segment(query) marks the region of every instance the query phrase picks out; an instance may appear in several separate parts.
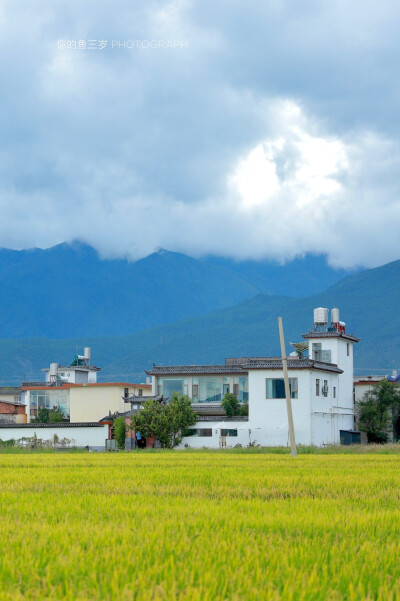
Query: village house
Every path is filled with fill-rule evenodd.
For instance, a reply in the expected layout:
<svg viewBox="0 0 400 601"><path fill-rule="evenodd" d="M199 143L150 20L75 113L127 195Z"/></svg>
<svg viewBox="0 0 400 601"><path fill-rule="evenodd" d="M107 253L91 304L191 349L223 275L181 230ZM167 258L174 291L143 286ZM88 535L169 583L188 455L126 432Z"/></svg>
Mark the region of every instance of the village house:
<svg viewBox="0 0 400 601"><path fill-rule="evenodd" d="M21 387L6 386L8 387L0 387L0 423L26 423L26 414L25 407L21 399Z"/></svg>
<svg viewBox="0 0 400 601"><path fill-rule="evenodd" d="M223 365L168 366L155 366L146 373L152 377L152 393L169 397L175 392L188 395L193 401L193 407L199 416L197 422L181 443L186 446L216 448L226 441L227 446L246 445L255 441L263 446L287 446L289 439L281 357L253 357L249 358L228 358ZM351 432L354 428L353 379L353 345L360 340L352 334L347 333L345 324L339 320L339 309L332 309L331 321L328 322L329 309L319 308L314 310L314 322L312 328L302 336L308 343L308 357L295 353L287 359L296 439L298 444L319 446L340 443L341 432ZM220 403L226 393L233 393L241 403L248 403L248 416L225 417Z"/></svg>

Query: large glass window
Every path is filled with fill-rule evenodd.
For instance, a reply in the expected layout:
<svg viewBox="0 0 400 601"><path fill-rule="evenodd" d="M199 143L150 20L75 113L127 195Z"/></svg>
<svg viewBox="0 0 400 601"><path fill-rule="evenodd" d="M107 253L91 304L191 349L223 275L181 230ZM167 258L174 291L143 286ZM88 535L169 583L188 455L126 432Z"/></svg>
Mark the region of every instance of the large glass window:
<svg viewBox="0 0 400 601"><path fill-rule="evenodd" d="M239 396L238 400L241 402L248 402L248 377L246 376L240 376L239 379Z"/></svg>
<svg viewBox="0 0 400 601"><path fill-rule="evenodd" d="M172 398L174 393L181 395L183 394L183 378L164 378L159 382L162 382L161 391L159 385L159 392L165 397Z"/></svg>
<svg viewBox="0 0 400 601"><path fill-rule="evenodd" d="M282 399L286 398L285 391L284 382L284 378L266 378L266 399ZM290 390L291 398L298 398L298 382L297 378L289 378L289 386Z"/></svg>
<svg viewBox="0 0 400 601"><path fill-rule="evenodd" d="M70 413L70 406L69 389L53 389L51 390L31 390L30 393L31 416L38 416L38 409L45 408L50 410L55 407L61 409L66 419L69 419Z"/></svg>
<svg viewBox="0 0 400 601"><path fill-rule="evenodd" d="M215 377L207 376L200 378L200 402L221 402L222 400L223 381L222 377Z"/></svg>

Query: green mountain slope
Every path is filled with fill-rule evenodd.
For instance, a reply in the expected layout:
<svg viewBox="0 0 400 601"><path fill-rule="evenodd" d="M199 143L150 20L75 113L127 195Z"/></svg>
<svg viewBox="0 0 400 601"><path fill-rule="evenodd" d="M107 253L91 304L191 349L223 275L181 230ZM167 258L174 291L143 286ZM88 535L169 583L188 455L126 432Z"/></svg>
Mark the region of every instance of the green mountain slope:
<svg viewBox="0 0 400 601"><path fill-rule="evenodd" d="M347 277L324 292L302 299L260 295L229 308L219 310L207 315L161 326L127 336L102 338L86 338L63 340L34 339L28 340L0 340L0 381L15 383L25 378L42 379L40 368L45 367L52 361L64 363L75 354L77 346L91 345L93 359L97 365L103 367L100 377L102 381L143 380L143 372L154 364L207 363L223 362L226 356L279 355L277 317L282 314L288 353L290 349L288 342L301 340L301 334L312 328L313 308L318 306L339 307L342 320L346 321L348 331L362 338L355 350L355 367L372 371L378 368L388 370L400 367L400 260L392 263Z"/></svg>
<svg viewBox="0 0 400 601"><path fill-rule="evenodd" d="M336 270L328 265L324 256L306 256L282 265L267 261L255 261L237 262L210 256L202 259L197 259L178 253L161 250L135 262L120 259L104 260L89 246L76 242L71 244L61 244L49 249L15 250L0 249L0 336L28 338L39 336L58 338L85 336L125 335L182 319L201 315L238 303L259 293L281 294L283 290L294 296L302 296L325 289L329 285L340 280L346 273L342 270Z"/></svg>

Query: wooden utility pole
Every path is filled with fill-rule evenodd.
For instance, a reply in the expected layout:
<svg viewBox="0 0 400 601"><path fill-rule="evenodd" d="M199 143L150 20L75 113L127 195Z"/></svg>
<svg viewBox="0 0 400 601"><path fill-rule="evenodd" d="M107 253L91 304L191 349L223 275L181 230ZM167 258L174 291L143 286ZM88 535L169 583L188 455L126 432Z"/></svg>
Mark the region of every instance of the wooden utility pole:
<svg viewBox="0 0 400 601"><path fill-rule="evenodd" d="M284 378L285 391L287 410L289 430L289 437L291 449L291 453L292 457L297 457L297 452L295 440L295 436L291 401L291 397L289 383L287 364L287 360L285 348L282 319L281 317L278 317L280 339L282 359Z"/></svg>

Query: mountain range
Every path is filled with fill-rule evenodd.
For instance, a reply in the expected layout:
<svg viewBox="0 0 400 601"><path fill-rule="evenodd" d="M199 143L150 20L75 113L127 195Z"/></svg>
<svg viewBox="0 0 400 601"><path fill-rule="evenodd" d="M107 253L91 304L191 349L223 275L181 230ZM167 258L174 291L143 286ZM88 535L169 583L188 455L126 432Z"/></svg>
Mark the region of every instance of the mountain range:
<svg viewBox="0 0 400 601"><path fill-rule="evenodd" d="M104 260L89 246L77 242L70 244L64 243L48 249L16 250L0 249L0 338L22 338L42 336L57 338L88 336L126 335L159 325L205 314L218 309L231 306L262 293L274 295L307 296L324 289L343 278L347 272L329 267L324 256L307 256L282 265L267 261L252 261L236 262L232 260L213 257L197 259L181 254L162 250L136 262L120 259Z"/></svg>
<svg viewBox="0 0 400 601"><path fill-rule="evenodd" d="M92 347L92 356L95 364L103 368L100 374L101 381L144 381L144 370L151 368L152 364L170 364L219 363L229 356L279 355L279 342L277 320L278 314L283 317L287 350L290 351L289 341L296 342L302 340L301 335L312 327L313 308L319 306L340 307L341 319L347 322L347 331L361 338L355 349L355 367L372 374L375 370L388 372L400 366L400 317L398 309L400 298L400 260L383 266L355 273L342 279L325 289L299 299L291 296L257 293L229 307L219 308L204 315L196 315L170 323L166 323L128 334L115 336L83 336L65 339L47 338L23 339L0 339L0 383L19 383L23 379L42 379L41 368L54 361L64 364L71 360L76 351L87 345ZM158 264L196 260L163 251L146 258ZM116 316L125 309L119 303L113 307ZM158 286L159 298L163 303L163 287ZM229 262L223 262L222 269L230 269ZM179 292L185 299L182 287ZM151 296L148 301L155 302Z"/></svg>

